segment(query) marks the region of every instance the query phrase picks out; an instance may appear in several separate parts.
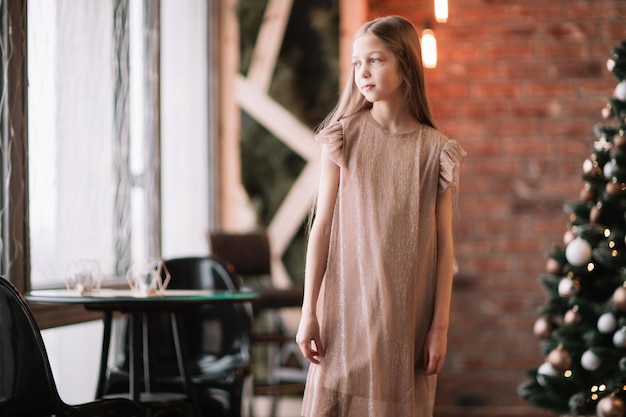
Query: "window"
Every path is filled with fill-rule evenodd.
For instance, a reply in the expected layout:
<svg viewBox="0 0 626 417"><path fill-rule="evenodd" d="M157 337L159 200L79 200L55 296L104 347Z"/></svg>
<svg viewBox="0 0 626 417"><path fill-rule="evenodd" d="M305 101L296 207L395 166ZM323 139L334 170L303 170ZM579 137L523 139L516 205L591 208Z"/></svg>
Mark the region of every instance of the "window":
<svg viewBox="0 0 626 417"><path fill-rule="evenodd" d="M2 177L2 273L22 289L64 285L63 279L67 266L77 259L97 259L105 275L123 276L133 259L156 256L167 257L197 255L207 253L205 234L211 221L214 188L210 173L217 168L210 165L216 128L209 123L214 117L209 96L216 92L208 86L214 64L209 55L214 49L213 3L202 0L163 0L159 2L136 0L33 0L0 3L0 12L12 26L0 30L1 41L6 47L2 69L8 83L3 86L4 99L0 108L6 118L0 117ZM55 312L46 318L35 312L42 328L80 320Z"/></svg>
<svg viewBox="0 0 626 417"><path fill-rule="evenodd" d="M113 244L116 179L114 168L114 114L113 110L115 78L111 61L113 49L112 1L67 2L40 0L30 0L28 10L28 66L29 198L30 237L31 247L31 282L33 287L59 282L71 261L81 258L98 259L104 271L114 273L115 255Z"/></svg>

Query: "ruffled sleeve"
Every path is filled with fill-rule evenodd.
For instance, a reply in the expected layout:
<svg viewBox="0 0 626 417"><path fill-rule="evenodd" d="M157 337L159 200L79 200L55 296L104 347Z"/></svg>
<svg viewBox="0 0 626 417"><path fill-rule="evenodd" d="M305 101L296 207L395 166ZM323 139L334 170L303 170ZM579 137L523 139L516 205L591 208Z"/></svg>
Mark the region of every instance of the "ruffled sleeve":
<svg viewBox="0 0 626 417"><path fill-rule="evenodd" d="M330 159L339 166L341 166L343 142L343 127L342 122L338 121L329 125L320 131L315 137L316 141L322 144L328 153Z"/></svg>
<svg viewBox="0 0 626 417"><path fill-rule="evenodd" d="M456 188L458 186L460 175L460 168L462 160L466 156L466 152L461 147L455 140L450 139L444 145L440 154L440 170L438 192L442 193L450 187Z"/></svg>

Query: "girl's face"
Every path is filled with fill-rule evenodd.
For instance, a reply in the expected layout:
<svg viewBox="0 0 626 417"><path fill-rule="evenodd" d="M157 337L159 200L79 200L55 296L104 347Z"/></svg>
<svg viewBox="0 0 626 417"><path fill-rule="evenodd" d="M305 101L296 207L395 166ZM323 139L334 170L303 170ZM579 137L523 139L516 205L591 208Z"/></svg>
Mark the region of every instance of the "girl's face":
<svg viewBox="0 0 626 417"><path fill-rule="evenodd" d="M354 78L356 86L364 97L369 101L373 103L379 101L401 100L402 95L399 88L402 84L402 79L398 69L397 61L394 55L379 38L374 35L365 33L354 40L352 62L354 70Z"/></svg>

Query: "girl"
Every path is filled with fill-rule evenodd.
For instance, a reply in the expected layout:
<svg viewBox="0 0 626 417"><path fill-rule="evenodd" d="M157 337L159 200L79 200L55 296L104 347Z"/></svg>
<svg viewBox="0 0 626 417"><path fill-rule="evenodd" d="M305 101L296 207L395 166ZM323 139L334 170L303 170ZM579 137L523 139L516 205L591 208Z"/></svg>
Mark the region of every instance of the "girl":
<svg viewBox="0 0 626 417"><path fill-rule="evenodd" d="M452 212L453 191L458 181L458 168L465 153L459 145L436 130L426 96L419 40L414 26L405 18L390 16L367 22L357 33L353 42L353 72L338 104L323 123L316 139L323 144L322 165L315 219L310 233L305 272L305 291L300 322L296 338L303 355L311 362L303 403L303 415L342 417L431 417L433 408L436 375L442 367L446 351L453 268Z"/></svg>

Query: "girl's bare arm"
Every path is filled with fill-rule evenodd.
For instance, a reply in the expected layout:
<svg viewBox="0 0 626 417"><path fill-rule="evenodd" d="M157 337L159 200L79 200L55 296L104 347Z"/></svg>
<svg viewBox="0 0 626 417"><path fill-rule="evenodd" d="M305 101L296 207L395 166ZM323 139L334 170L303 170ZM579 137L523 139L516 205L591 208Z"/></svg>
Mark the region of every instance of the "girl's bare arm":
<svg viewBox="0 0 626 417"><path fill-rule="evenodd" d="M330 234L333 215L339 182L339 167L329 159L325 149L322 155L320 180L315 218L309 235L306 257L304 295L302 309L302 314L296 338L298 344L304 356L313 363L319 363L319 357L323 356L323 347L321 343L316 307L322 281L326 268L329 250Z"/></svg>
<svg viewBox="0 0 626 417"><path fill-rule="evenodd" d="M437 240L437 250L436 281L433 319L427 337L424 349L424 371L426 375L437 374L443 365L447 348L447 334L449 322L453 275L454 251L452 225L452 188L448 189L438 195L436 214Z"/></svg>

